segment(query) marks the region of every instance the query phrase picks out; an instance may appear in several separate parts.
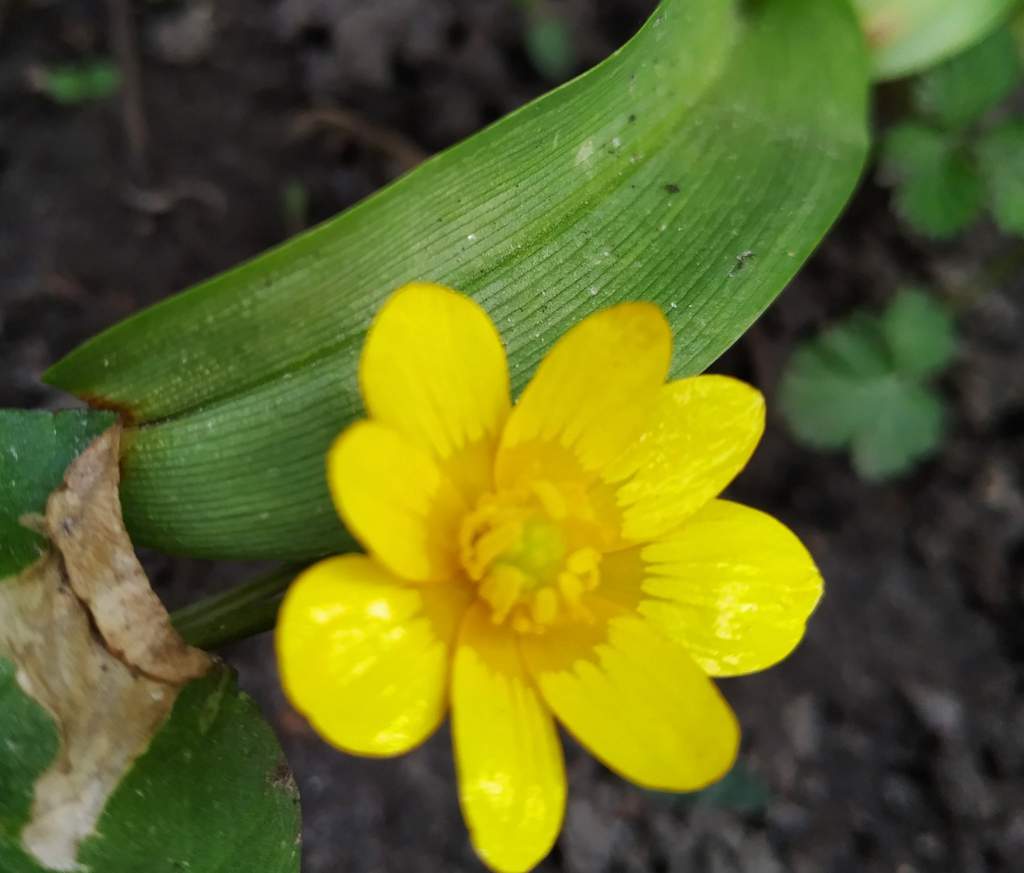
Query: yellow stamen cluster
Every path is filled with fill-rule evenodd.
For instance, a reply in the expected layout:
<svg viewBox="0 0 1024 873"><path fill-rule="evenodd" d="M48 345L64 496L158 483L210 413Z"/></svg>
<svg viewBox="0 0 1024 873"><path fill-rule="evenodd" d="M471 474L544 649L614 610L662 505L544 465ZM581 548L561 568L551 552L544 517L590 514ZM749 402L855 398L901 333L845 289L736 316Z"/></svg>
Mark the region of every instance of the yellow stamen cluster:
<svg viewBox="0 0 1024 873"><path fill-rule="evenodd" d="M463 520L460 532L460 550L463 567L470 578L478 584L478 594L490 605L495 625L508 621L518 633L539 633L564 617L587 621L590 616L583 603L583 595L598 586L601 554L589 545L573 541L568 524L568 506L563 494L550 482L540 481L522 491L488 493Z"/></svg>

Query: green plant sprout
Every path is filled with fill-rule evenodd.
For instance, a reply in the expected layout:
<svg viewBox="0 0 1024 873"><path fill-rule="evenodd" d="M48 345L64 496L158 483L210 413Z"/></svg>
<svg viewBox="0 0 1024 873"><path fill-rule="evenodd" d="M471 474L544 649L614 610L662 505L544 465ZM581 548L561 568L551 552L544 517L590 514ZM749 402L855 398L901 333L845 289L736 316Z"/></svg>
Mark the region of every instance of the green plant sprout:
<svg viewBox="0 0 1024 873"><path fill-rule="evenodd" d="M979 219L987 207L1003 233L1024 236L1024 118L993 113L1021 83L1022 68L1013 34L1003 27L978 45L918 78L911 89L915 118L892 128L882 145L881 176L894 187L895 210L917 233L938 239L951 239Z"/></svg>
<svg viewBox="0 0 1024 873"><path fill-rule="evenodd" d="M32 77L35 87L55 103L66 106L75 106L85 103L107 99L117 93L121 86L121 77L119 68L111 60L99 59L92 62L49 67L33 71Z"/></svg>
<svg viewBox="0 0 1024 873"><path fill-rule="evenodd" d="M951 364L957 350L953 317L947 308L929 294L916 288L901 290L881 315L860 311L800 346L789 360L779 387L780 408L794 437L804 445L817 450L849 450L855 471L867 481L880 481L905 473L937 450L945 434L947 418L944 400L930 382Z"/></svg>
<svg viewBox="0 0 1024 873"><path fill-rule="evenodd" d="M571 33L564 19L552 9L548 0L519 0L526 18L525 47L530 60L539 73L550 81L556 82L564 80L574 69L576 62L576 56Z"/></svg>

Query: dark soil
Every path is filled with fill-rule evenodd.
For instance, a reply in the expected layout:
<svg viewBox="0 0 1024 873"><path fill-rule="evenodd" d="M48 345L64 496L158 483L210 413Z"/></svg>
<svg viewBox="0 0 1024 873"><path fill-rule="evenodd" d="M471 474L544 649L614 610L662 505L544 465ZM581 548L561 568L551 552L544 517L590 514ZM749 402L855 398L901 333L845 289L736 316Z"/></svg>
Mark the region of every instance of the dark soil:
<svg viewBox="0 0 1024 873"><path fill-rule="evenodd" d="M952 433L938 457L896 483L872 486L858 480L843 457L814 455L795 446L777 419L734 494L784 519L802 535L823 567L828 593L801 648L782 667L723 685L744 726L743 772L767 788L767 801L710 796L692 803L623 784L581 751L569 748L571 800L561 841L542 869L594 873L784 873L975 873L1024 870L1024 288L1024 272L996 277L990 266L1007 248L985 229L952 248L915 241L892 219L885 194L868 182L798 281L717 368L750 378L772 397L781 367L797 341L859 305L883 303L902 282L925 282L959 307L961 357L942 385L952 408ZM55 407L69 402L38 382L43 367L106 325L279 241L302 225L332 215L382 185L418 158L465 136L547 88L522 49L522 14L513 0L279 0L136 4L142 67L138 96L146 124L146 138L128 135L118 100L60 108L33 90L34 70L110 54L108 11L119 3L0 1L0 373L0 406ZM303 795L307 872L478 870L458 814L446 731L402 760L364 762L323 746L282 700L274 675L271 642L262 637L226 652L281 734ZM629 35L654 2L563 0L552 5L572 21L581 67L605 55ZM160 590L174 605L236 577L240 569L149 557Z"/></svg>

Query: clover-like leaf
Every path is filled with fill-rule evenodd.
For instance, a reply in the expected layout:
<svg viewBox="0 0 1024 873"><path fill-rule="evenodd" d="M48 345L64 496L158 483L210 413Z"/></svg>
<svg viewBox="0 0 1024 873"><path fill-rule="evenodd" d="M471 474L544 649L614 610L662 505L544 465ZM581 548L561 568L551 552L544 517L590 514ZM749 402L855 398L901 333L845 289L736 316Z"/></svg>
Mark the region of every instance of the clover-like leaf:
<svg viewBox="0 0 1024 873"><path fill-rule="evenodd" d="M1013 90L1020 80L1021 67L1014 38L1007 28L999 28L986 39L921 76L914 86L914 100L919 112L948 128L954 129L966 126L1003 101Z"/></svg>
<svg viewBox="0 0 1024 873"><path fill-rule="evenodd" d="M882 157L882 172L895 187L894 196L896 212L915 230L923 235L938 239L949 239L965 229L978 218L984 207L984 186L973 164L951 135L931 127L915 123L905 123L893 129L884 142Z"/></svg>
<svg viewBox="0 0 1024 873"><path fill-rule="evenodd" d="M846 447L864 426L871 400L862 387L886 377L889 368L883 339L876 321L868 316L857 315L822 334L815 340L802 344L793 355L781 383L780 407L790 427L801 443L817 449L838 449Z"/></svg>
<svg viewBox="0 0 1024 873"><path fill-rule="evenodd" d="M1024 121L1010 120L989 132L980 143L978 150L980 166L989 192L991 210L1000 229L1009 234L1024 236Z"/></svg>
<svg viewBox="0 0 1024 873"><path fill-rule="evenodd" d="M799 347L789 362L780 385L780 408L793 434L803 445L822 450L850 449L854 467L865 480L880 480L906 471L937 448L945 432L946 416L943 400L924 380L949 364L956 347L950 315L924 292L906 291L899 294L881 316L858 313Z"/></svg>

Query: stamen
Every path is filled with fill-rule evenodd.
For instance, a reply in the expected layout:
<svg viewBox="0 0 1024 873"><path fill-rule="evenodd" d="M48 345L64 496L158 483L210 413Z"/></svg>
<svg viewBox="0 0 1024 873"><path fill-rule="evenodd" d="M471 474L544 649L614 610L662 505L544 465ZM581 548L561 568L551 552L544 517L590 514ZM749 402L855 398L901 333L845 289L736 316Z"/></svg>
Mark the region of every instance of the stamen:
<svg viewBox="0 0 1024 873"><path fill-rule="evenodd" d="M562 494L553 483L543 480L539 480L531 484L531 490L540 502L546 514L553 520L560 521L565 519L567 515L567 504Z"/></svg>
<svg viewBox="0 0 1024 873"><path fill-rule="evenodd" d="M534 622L541 625L550 625L558 615L558 599L554 589L545 586L535 593L531 607L531 612Z"/></svg>
<svg viewBox="0 0 1024 873"><path fill-rule="evenodd" d="M502 623L519 600L525 582L528 581L524 573L516 567L501 564L494 566L480 585L480 595L489 602L493 610L492 619L496 625Z"/></svg>
<svg viewBox="0 0 1024 873"><path fill-rule="evenodd" d="M464 518L459 534L462 562L468 576L479 583L479 596L489 604L494 624L508 623L516 632L523 634L541 633L562 619L591 621L592 615L583 602L585 594L599 585L601 554L589 545L566 551L577 528L564 523L577 517L576 501L560 487L541 479L522 491L489 494L482 498L475 509Z"/></svg>

